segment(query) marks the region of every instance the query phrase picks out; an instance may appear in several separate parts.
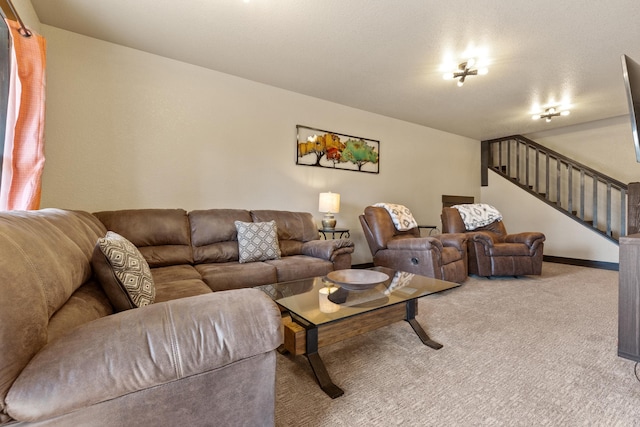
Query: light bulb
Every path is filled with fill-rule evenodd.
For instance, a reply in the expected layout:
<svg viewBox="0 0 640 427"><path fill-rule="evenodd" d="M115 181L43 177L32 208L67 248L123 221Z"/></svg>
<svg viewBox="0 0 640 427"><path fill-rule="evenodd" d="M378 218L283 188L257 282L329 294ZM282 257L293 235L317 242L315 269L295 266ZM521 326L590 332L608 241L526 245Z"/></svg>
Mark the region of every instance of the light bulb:
<svg viewBox="0 0 640 427"><path fill-rule="evenodd" d="M476 59L472 58L467 61L466 68L470 68L474 66L476 61L474 60Z"/></svg>
<svg viewBox="0 0 640 427"><path fill-rule="evenodd" d="M556 110L554 107L551 107L547 109L547 111L548 113L553 114L557 111Z"/></svg>
<svg viewBox="0 0 640 427"><path fill-rule="evenodd" d="M538 120L542 117L541 116L540 114L536 114L532 116L532 119L534 120Z"/></svg>
<svg viewBox="0 0 640 427"><path fill-rule="evenodd" d="M448 73L443 74L443 79L448 80L453 79L453 74L452 72L448 72Z"/></svg>
<svg viewBox="0 0 640 427"><path fill-rule="evenodd" d="M464 83L462 80L460 80L457 82L457 86L459 87L462 87Z"/></svg>
<svg viewBox="0 0 640 427"><path fill-rule="evenodd" d="M478 70L478 74L481 75L486 75L488 72L488 68L482 68Z"/></svg>
<svg viewBox="0 0 640 427"><path fill-rule="evenodd" d="M570 114L570 111L568 110L564 110L566 111L562 111L560 114L563 116L566 116Z"/></svg>
<svg viewBox="0 0 640 427"><path fill-rule="evenodd" d="M551 117L547 117L546 120L546 122L550 122L551 121Z"/></svg>

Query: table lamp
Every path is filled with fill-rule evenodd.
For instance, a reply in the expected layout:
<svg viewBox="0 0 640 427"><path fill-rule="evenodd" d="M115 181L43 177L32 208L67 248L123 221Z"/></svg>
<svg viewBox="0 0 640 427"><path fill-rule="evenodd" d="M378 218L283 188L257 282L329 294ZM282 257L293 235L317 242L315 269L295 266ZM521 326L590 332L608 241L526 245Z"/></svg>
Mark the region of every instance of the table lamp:
<svg viewBox="0 0 640 427"><path fill-rule="evenodd" d="M339 212L340 200L340 194L336 193L328 192L320 193L319 198L319 212L323 212L325 214L322 220L322 225L323 229L334 229L336 225L336 220L333 214Z"/></svg>

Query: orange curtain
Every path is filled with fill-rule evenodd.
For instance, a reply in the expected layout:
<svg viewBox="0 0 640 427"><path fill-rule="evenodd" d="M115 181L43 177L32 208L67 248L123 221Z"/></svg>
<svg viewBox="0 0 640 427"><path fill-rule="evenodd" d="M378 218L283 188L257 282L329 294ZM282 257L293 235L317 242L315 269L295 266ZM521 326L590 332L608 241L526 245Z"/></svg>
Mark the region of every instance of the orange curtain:
<svg viewBox="0 0 640 427"><path fill-rule="evenodd" d="M12 43L6 130L4 152L0 185L0 210L31 210L40 208L41 188L41 177L44 165L45 70L45 55L46 43L44 38L31 31L31 37L23 37L18 31L20 27L18 23L7 19Z"/></svg>

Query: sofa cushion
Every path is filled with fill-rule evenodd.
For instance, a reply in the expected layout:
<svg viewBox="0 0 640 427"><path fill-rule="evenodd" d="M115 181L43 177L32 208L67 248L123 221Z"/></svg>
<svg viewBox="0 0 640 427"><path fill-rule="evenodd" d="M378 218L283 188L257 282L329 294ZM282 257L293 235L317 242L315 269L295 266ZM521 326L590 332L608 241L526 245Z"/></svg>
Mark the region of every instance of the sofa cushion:
<svg viewBox="0 0 640 427"><path fill-rule="evenodd" d="M212 290L200 279L185 279L183 280L176 280L172 282L167 282L159 284L156 284L156 294L155 303L157 303L201 295L212 293Z"/></svg>
<svg viewBox="0 0 640 427"><path fill-rule="evenodd" d="M251 215L254 222L260 222L275 221L277 227L281 256L300 255L302 246L300 243L319 239L318 228L311 214L306 212L296 212L272 210L252 210Z"/></svg>
<svg viewBox="0 0 640 427"><path fill-rule="evenodd" d="M114 313L112 305L101 286L96 280L90 280L76 290L65 304L50 318L47 330L48 336L48 342L54 341L72 329L86 323Z"/></svg>
<svg viewBox="0 0 640 427"><path fill-rule="evenodd" d="M200 273L196 270L194 266L189 264L182 264L184 265L167 266L165 267L151 268L151 272L157 289L159 284L180 280L201 279Z"/></svg>
<svg viewBox="0 0 640 427"><path fill-rule="evenodd" d="M274 221L264 222L250 222L234 221L237 230L239 257L239 262L242 263L279 259L281 255L278 243L278 238L276 225Z"/></svg>
<svg viewBox="0 0 640 427"><path fill-rule="evenodd" d="M193 247L193 256L195 264L209 263L214 262L227 262L238 261L239 257L238 254L237 231L234 221L252 222L252 218L250 212L246 210L236 209L210 209L208 210L195 210L188 213L191 232L191 240Z"/></svg>
<svg viewBox="0 0 640 427"><path fill-rule="evenodd" d="M201 278L200 273L191 265L176 265L156 268L152 268L151 271L154 281L156 292L155 303L204 294L213 292Z"/></svg>
<svg viewBox="0 0 640 427"><path fill-rule="evenodd" d="M131 210L104 211L93 214L104 224L106 228L119 234L134 244L147 261L150 267L157 267L181 264L189 264L193 262L189 221L186 211L182 209L135 209Z"/></svg>
<svg viewBox="0 0 640 427"><path fill-rule="evenodd" d="M137 248L129 241L115 232L109 231L104 238L99 238L91 260L99 281L117 312L133 308L145 306L153 303L155 298L155 287L148 263Z"/></svg>
<svg viewBox="0 0 640 427"><path fill-rule="evenodd" d="M278 282L277 271L276 267L265 262L258 262L241 264L237 262L230 262L228 263L220 263L200 264L195 266L205 282L213 291L220 291L232 289L245 288L274 283Z"/></svg>

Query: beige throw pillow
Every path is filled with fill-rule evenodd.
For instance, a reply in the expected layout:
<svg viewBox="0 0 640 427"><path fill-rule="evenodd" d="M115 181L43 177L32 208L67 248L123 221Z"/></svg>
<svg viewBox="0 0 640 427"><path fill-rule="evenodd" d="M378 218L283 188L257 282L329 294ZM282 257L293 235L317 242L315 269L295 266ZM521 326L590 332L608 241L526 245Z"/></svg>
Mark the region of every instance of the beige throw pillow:
<svg viewBox="0 0 640 427"><path fill-rule="evenodd" d="M248 222L234 221L237 231L239 254L239 262L242 263L279 259L281 256L277 235L277 229L275 221L263 222Z"/></svg>

